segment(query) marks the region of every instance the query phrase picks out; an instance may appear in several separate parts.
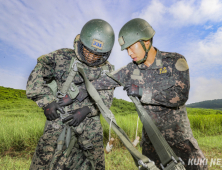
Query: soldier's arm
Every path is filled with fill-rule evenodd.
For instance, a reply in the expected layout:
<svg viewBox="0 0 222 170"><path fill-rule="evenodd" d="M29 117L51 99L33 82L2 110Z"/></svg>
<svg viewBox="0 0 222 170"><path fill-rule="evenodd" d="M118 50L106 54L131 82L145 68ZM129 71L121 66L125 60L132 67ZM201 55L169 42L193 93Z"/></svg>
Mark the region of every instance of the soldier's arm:
<svg viewBox="0 0 222 170"><path fill-rule="evenodd" d="M110 108L112 104L113 98L113 96L114 88L110 88L112 89L105 89L101 90L101 88L98 92L100 96L107 108ZM91 111L92 112L88 115L90 116L97 115L99 113L99 109L95 106L95 104L90 106L89 107ZM114 71L114 67L110 65L110 72L113 72ZM107 75L104 76L100 78L103 78ZM116 84L115 81L114 83Z"/></svg>
<svg viewBox="0 0 222 170"><path fill-rule="evenodd" d="M99 78L99 79L92 81L93 86L98 90L112 89L113 88L118 87L121 85L118 82L109 77L110 76L105 75L105 76ZM124 84L126 84L129 79L129 71L127 67L128 66L125 66L121 68L110 73L114 78L115 79Z"/></svg>
<svg viewBox="0 0 222 170"><path fill-rule="evenodd" d="M55 100L55 98L52 93L49 87L45 85L45 81L49 81L53 79L54 74L54 70L53 66L54 64L54 60L55 60L52 54L48 54L50 55L44 55L38 58L37 63L37 64L34 69L31 73L28 79L26 88L26 92L27 98L31 99L36 102L39 107L41 107Z"/></svg>
<svg viewBox="0 0 222 170"><path fill-rule="evenodd" d="M190 85L189 78L189 69L186 61L182 55L180 58L176 59L174 64L172 66L172 76L161 82L163 84L158 84L153 87L153 89L145 89L142 96L141 101L142 103L163 105L169 107L178 107L184 105L188 99ZM155 88L159 86L161 89Z"/></svg>
<svg viewBox="0 0 222 170"><path fill-rule="evenodd" d="M86 106L90 109L90 113L86 116L89 117L90 117L94 116L99 115L100 112L95 103L92 99L91 97L87 97L81 102L80 103L77 99L74 103L74 104L69 106L69 110L75 110ZM98 91L98 92L105 105L109 108L110 108L112 103L113 97L114 88L111 89L101 90ZM84 82L80 87L79 85L80 92L81 90L84 94L86 92L87 94L86 89Z"/></svg>
<svg viewBox="0 0 222 170"><path fill-rule="evenodd" d="M97 89L99 94L107 108L110 108L112 104L113 98L113 94L115 87L119 87L121 85L114 80L106 75L104 76L99 78L99 79L92 81L92 83L96 89ZM111 74L113 77L115 79L124 84L126 84L129 79L129 70L126 65L123 67L115 71L112 71ZM89 108L95 112L88 115L92 115L96 113L96 111L99 112L98 108L94 109L92 105L91 107Z"/></svg>
<svg viewBox="0 0 222 170"><path fill-rule="evenodd" d="M75 102L72 106L71 104L68 111L73 110L74 110L85 107L86 106L88 107L90 111L87 115L87 117L91 117L96 116L100 114L99 108L98 108L93 100L89 97L85 99L80 103L78 102L80 101L75 101ZM113 97L113 93L114 89L109 89L111 90L104 90L98 91L99 94L104 103L107 107L108 108L110 108L112 103Z"/></svg>

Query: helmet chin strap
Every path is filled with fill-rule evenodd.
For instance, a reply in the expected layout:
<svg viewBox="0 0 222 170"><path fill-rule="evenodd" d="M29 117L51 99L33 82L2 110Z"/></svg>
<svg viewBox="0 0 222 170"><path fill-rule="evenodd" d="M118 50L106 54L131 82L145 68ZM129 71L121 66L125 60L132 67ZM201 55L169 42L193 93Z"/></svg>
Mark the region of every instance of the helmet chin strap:
<svg viewBox="0 0 222 170"><path fill-rule="evenodd" d="M146 49L145 44L143 41L143 40L138 41L140 42L145 52L145 54L144 58L138 61L136 61L137 64L141 64L141 63L145 62L148 56L148 53L152 45L152 41L150 41L150 45L148 49Z"/></svg>

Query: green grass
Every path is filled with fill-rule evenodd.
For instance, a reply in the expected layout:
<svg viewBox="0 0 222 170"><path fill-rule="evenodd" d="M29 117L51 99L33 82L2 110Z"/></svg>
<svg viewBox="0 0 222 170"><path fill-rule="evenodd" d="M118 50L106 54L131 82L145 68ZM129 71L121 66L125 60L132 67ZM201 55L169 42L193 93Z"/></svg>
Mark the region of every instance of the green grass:
<svg viewBox="0 0 222 170"><path fill-rule="evenodd" d="M8 156L4 156L6 157L0 157L0 164L1 170L28 170L30 166L31 162L31 158L27 159L28 158L16 158Z"/></svg>
<svg viewBox="0 0 222 170"><path fill-rule="evenodd" d="M43 132L45 120L45 118L42 110L37 108L36 109L32 108L14 109L7 109L0 111L0 121L1 119L0 129L2 133L0 135L1 149L0 164L3 170L14 169L29 169L31 161L32 154L33 154L38 141ZM221 121L221 115L210 114L202 116L198 115L189 115L190 120L193 130L195 137L198 141L199 145L204 152L206 157L210 160L212 158L221 158L222 156L221 152L222 148L222 133L212 133L221 135L207 136L203 136L203 132L208 128L213 128L216 132L219 124L215 123L216 121L220 121L220 126L222 125ZM112 130L111 136L115 138L114 145L112 152L105 156L106 160L106 170L111 169L115 170L120 169L125 169L130 170L137 169L130 154L123 146L114 132ZM126 116L118 115L115 116L118 124L128 135L132 142L135 137L137 121L137 114L130 114ZM108 141L109 130L109 126L101 116L101 120L104 131L104 146ZM142 124L139 120L138 134L141 138ZM209 168L212 169L217 169L220 167L216 166ZM139 152L142 149L138 146Z"/></svg>
<svg viewBox="0 0 222 170"><path fill-rule="evenodd" d="M35 148L39 139L43 132L45 121L45 117L42 110L38 108L33 109L27 108L19 109L11 109L0 111L0 118L1 122L0 127L1 134L0 135L0 140L1 144L0 147L0 151L3 152L11 148L17 151L23 150L29 148ZM222 134L222 115L203 115L205 116L197 115L188 115L195 138L198 138L206 136L213 136ZM132 141L135 139L137 120L138 116L135 114L130 114L126 116L119 115L115 115L117 123L126 133ZM101 121L103 126L104 132L104 144L106 144L108 140L109 134L109 126L101 115ZM116 139L114 143L115 147L122 147L123 145L119 140L116 134L112 130L110 135ZM142 137L141 136L142 132L142 124L139 119L138 136Z"/></svg>
<svg viewBox="0 0 222 170"><path fill-rule="evenodd" d="M137 169L137 168L134 163L133 159L130 154L126 149L122 148L117 148L115 146L109 154L105 154L105 158L106 170L133 170ZM19 156L15 157L8 156L0 157L0 165L2 170L28 170L31 163L31 158L29 154L24 154L23 157ZM201 140L205 140L209 137L203 137L202 139L198 140L198 142L207 159L209 160L217 158L218 159L222 158L221 148L220 150L219 150L213 147L214 148L206 148L202 146L202 144ZM221 167L217 165L213 165L215 166L209 167L209 170L216 170L221 169ZM140 152L142 151L141 147L137 147ZM221 140L222 136L218 138Z"/></svg>
<svg viewBox="0 0 222 170"><path fill-rule="evenodd" d="M218 135L216 136L212 136L200 137L197 139L198 141L199 146L206 149L215 149L221 152L222 154L222 135Z"/></svg>
<svg viewBox="0 0 222 170"><path fill-rule="evenodd" d="M4 94L0 98L0 165L2 170L15 169L29 169L31 158L39 139L43 132L45 121L45 117L42 110L36 104L36 103L26 98L24 90L17 90L0 87L0 94ZM215 158L222 158L222 115L222 111L218 110L209 109L187 108L188 115L194 135L198 142L200 147L203 151L208 159ZM123 100L114 99L111 109L114 114L118 124L126 133L133 142L135 136L138 116L135 110L135 106L131 103ZM115 133L111 130L111 136L115 138L113 151L105 156L106 160L106 169L114 170L117 169L128 169L126 170L136 169L134 162L129 152L125 149ZM109 132L109 126L101 116L101 120L104 132L104 146L108 142ZM141 138L142 130L142 124L139 120L138 134ZM217 165L208 169L221 169ZM139 152L142 149L138 146Z"/></svg>
<svg viewBox="0 0 222 170"><path fill-rule="evenodd" d="M2 86L0 86L0 95L1 93L0 98L0 100L6 100L17 99L26 98L26 91L24 90L14 89L10 88L6 88Z"/></svg>
<svg viewBox="0 0 222 170"><path fill-rule="evenodd" d="M137 125L137 120L138 116L135 114L130 114L132 115L125 116L117 115L115 116L117 123L125 132L131 140L132 142L135 138ZM104 143L105 145L108 141L109 135L109 126L103 117L101 115L101 121L103 129L104 135ZM111 132L111 137L115 138L114 145L116 147L122 147L124 146L122 142L120 141L118 137L112 129ZM142 124L140 120L139 120L137 136L142 136Z"/></svg>
<svg viewBox="0 0 222 170"><path fill-rule="evenodd" d="M125 115L134 114L132 113L137 114L135 105L131 102L130 102L120 99L113 98L113 100L112 105L110 109L113 113L115 115Z"/></svg>
<svg viewBox="0 0 222 170"><path fill-rule="evenodd" d="M45 122L45 117L42 110L37 109L37 110L30 109L26 108L27 109L21 109L16 111L15 109L7 110L0 111L0 118L1 122L0 127L1 134L0 135L0 151L3 152L8 150L12 148L16 151L20 151L29 148L35 148L40 137L43 133ZM117 122L122 128L129 136L132 140L135 138L137 122L137 115L135 114L126 116L116 115ZM107 143L109 136L109 125L105 121L105 120L101 115L101 121L103 126L104 132L104 143ZM124 146L118 139L113 143L117 147ZM138 135L141 136L142 124L139 120ZM118 138L112 129L111 134L113 138Z"/></svg>
<svg viewBox="0 0 222 170"><path fill-rule="evenodd" d="M222 134L222 114L217 114L219 115L213 114L209 114L211 115L188 115L189 120L190 120L191 125L191 129L196 132L194 132L195 136L199 137L204 136L209 136L218 135Z"/></svg>
<svg viewBox="0 0 222 170"><path fill-rule="evenodd" d="M113 149L109 154L105 154L105 160L106 170L133 170L137 169L137 168L134 163L133 159L130 154L126 149L120 148L115 148L117 149ZM30 166L31 162L31 157L28 158L24 157L23 158L19 157L15 158L17 157L3 156L5 157L0 157L0 160L1 170L28 170ZM141 151L141 149L139 146L139 151Z"/></svg>
<svg viewBox="0 0 222 170"><path fill-rule="evenodd" d="M210 109L196 108L191 108L187 107L186 110L187 108L188 115L208 115L217 114L221 114L222 116L222 111L220 110L214 109Z"/></svg>
<svg viewBox="0 0 222 170"><path fill-rule="evenodd" d="M39 139L39 138L42 134L45 122L45 118L43 113L42 110L29 109L27 108L25 109L21 109L16 111L15 109L7 110L0 111L0 132L1 130L0 139L0 151L3 152L12 148L16 151L24 150L28 148L35 148L35 144L36 146Z"/></svg>

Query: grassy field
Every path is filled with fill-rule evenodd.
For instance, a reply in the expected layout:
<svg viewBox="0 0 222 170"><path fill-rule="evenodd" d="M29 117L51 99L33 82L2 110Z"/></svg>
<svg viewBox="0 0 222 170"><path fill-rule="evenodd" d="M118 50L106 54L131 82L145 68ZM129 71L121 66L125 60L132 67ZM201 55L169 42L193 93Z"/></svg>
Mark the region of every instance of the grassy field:
<svg viewBox="0 0 222 170"><path fill-rule="evenodd" d="M0 148L1 152L0 163L1 167L6 170L11 169L28 169L30 165L31 161L32 154L33 154L39 138L42 134L44 126L45 118L43 113L41 109L37 108L34 110L29 108L17 109L5 109L0 111L0 118L1 122L0 127L0 131L2 132L0 136ZM190 120L193 130L194 134L197 139L200 146L209 160L212 158L222 158L222 142L221 144L222 136L221 130L222 122L222 115L209 115L204 116L196 115L189 115ZM112 131L112 135L115 139L113 151L110 154L106 155L106 169L136 169L133 160L127 150L126 150L118 139L116 135ZM121 128L126 132L132 141L135 137L137 118L137 114L130 114L126 116L116 115L117 124L120 124ZM106 144L108 139L109 128L102 117L101 120L104 131L104 144ZM139 122L138 134L141 138L141 133L142 125L140 121ZM204 136L204 134L208 130L211 132ZM215 165L211 169L216 169L219 167ZM137 148L141 151L141 147Z"/></svg>
<svg viewBox="0 0 222 170"><path fill-rule="evenodd" d="M0 98L0 166L2 170L23 170L29 169L31 159L38 141L43 132L45 121L45 117L42 109L38 108L34 102L25 98L25 95L23 91L19 91L14 92L3 89L6 98ZM222 143L222 111L209 109L201 109L187 108L189 118L194 135L197 140L209 163L210 163L211 159L221 159L221 165L214 165L208 169L222 169ZM115 115L117 122L120 126L127 134L132 141L134 140L136 131L137 119L137 115L135 111L135 107L130 103L125 101L114 99L114 101L111 109ZM115 138L114 147L111 153L105 155L106 161L106 169L109 170L133 170L138 168L134 164L133 160L128 151L123 146L113 131L111 136ZM101 120L104 132L104 145L108 142L109 127L102 117ZM142 132L142 124L139 120L138 136L141 136ZM141 151L140 145L137 150ZM0 87L0 94L2 89Z"/></svg>

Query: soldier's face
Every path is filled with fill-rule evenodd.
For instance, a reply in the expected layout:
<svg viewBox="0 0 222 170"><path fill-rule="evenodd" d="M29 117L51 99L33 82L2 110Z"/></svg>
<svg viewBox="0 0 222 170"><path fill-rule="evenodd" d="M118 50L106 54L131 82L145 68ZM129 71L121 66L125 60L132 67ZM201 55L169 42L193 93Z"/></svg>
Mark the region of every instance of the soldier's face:
<svg viewBox="0 0 222 170"><path fill-rule="evenodd" d="M101 58L101 56L98 56L90 52L85 48L83 48L83 53L87 62L91 64L92 63L93 63L97 60Z"/></svg>
<svg viewBox="0 0 222 170"><path fill-rule="evenodd" d="M139 43L141 42L136 42L136 43L127 48L128 55L134 60L132 61L136 61L135 62L140 60L144 58L145 54L145 52L141 44Z"/></svg>

